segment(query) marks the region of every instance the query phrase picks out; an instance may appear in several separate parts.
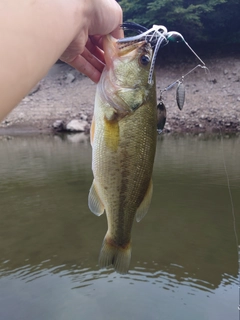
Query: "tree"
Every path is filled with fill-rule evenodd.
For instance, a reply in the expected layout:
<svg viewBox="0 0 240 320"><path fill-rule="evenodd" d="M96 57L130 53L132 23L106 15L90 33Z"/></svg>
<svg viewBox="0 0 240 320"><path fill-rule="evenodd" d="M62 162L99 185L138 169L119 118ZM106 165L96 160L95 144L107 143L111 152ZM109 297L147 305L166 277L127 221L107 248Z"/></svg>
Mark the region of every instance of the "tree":
<svg viewBox="0 0 240 320"><path fill-rule="evenodd" d="M147 2L143 0L121 0L119 2L123 9L124 15L124 20L136 22L150 28L154 24L162 24L166 26L168 30L174 30L182 33L185 38L192 42L196 42L200 43L204 42L233 43L240 43L240 27L239 10L240 0L197 0L193 2L192 0L156 0Z"/></svg>

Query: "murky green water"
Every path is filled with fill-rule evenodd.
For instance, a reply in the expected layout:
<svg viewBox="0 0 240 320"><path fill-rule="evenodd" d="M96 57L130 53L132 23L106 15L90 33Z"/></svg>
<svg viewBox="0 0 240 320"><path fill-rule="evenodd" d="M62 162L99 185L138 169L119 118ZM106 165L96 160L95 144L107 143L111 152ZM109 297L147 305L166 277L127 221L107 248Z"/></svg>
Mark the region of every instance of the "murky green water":
<svg viewBox="0 0 240 320"><path fill-rule="evenodd" d="M91 164L91 148L87 140L75 135L61 138L51 136L0 138L0 319L7 320L66 320L85 319L89 320L148 319L175 320L238 319L238 259L233 216L223 159L224 154L234 207L237 234L240 239L240 138L234 137L221 140L217 137L183 137L165 136L159 137L154 172L154 194L150 211L142 221L133 225L133 249L130 273L122 277L111 270L99 270L97 264L98 256L102 241L106 231L106 216L96 217L89 210L87 206L88 191L92 181Z"/></svg>

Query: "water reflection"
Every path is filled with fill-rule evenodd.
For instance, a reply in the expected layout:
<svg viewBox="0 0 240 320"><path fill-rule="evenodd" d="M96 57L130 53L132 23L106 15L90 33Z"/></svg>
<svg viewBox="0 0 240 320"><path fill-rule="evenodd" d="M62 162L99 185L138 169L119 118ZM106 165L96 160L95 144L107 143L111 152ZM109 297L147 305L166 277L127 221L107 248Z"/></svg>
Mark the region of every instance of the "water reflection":
<svg viewBox="0 0 240 320"><path fill-rule="evenodd" d="M135 223L133 231L133 254L130 273L124 276L118 275L111 270L98 270L97 262L99 251L106 229L106 217L98 218L89 212L87 205L88 191L92 181L91 164L91 150L88 139L84 135L74 136L33 136L4 138L0 139L0 291L0 316L4 313L3 319L15 319L13 314L8 314L12 301L23 301L18 297L22 289L30 293L24 304L28 306L37 289L42 294L51 287L57 289L55 297L45 301L41 296L41 302L49 308L54 305L54 298L59 304L63 293L57 292L61 288L65 293L67 309L71 307L72 318L81 311L72 301L81 295L81 305L85 301L89 308L91 304L86 297L91 295L96 303L105 305L114 297L116 288L124 301L131 297L132 304L125 309L134 313L134 317L139 319L158 319L159 308L154 305L156 299L155 294L166 303L163 319L175 319L171 309L172 299L189 306L194 300L194 306L199 308L199 315L194 315L194 319L209 319L201 310L201 306L207 303L205 299L211 297L211 305L215 305L213 296L217 295L216 303L222 304L221 315L210 319L220 319L224 315L235 315L237 303L237 293L238 261L231 206L224 167L225 162L229 178L236 217L236 229L239 236L240 182L240 141L239 137L225 138L221 141L219 137L165 136L159 137L154 173L154 194L150 211L140 224ZM145 301L144 293L148 296L149 310L154 310L152 318L144 312L138 313L134 308ZM230 305L226 307L221 297L223 292L233 292ZM84 308L83 318L95 319L97 315ZM64 319L64 312L60 317L47 312L47 319ZM192 311L188 314L180 308L179 313L184 312L185 319L192 319ZM124 317L124 311L120 309L115 319ZM30 313L23 319L32 319L34 313ZM76 292L73 299L72 289ZM229 297L225 294L224 301Z"/></svg>

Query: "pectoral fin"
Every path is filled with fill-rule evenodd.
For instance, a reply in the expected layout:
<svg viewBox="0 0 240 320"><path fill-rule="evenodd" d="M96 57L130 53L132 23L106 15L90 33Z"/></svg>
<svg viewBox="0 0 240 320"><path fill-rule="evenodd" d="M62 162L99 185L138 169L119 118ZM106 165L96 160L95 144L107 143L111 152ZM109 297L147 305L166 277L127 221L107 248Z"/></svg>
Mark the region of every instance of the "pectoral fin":
<svg viewBox="0 0 240 320"><path fill-rule="evenodd" d="M88 204L89 208L95 215L100 216L104 211L104 205L103 205L101 200L98 194L95 185L93 180L93 182L89 192L88 200Z"/></svg>
<svg viewBox="0 0 240 320"><path fill-rule="evenodd" d="M138 222L142 221L141 220L146 214L149 208L151 202L153 190L153 186L152 179L151 180L148 187L147 191L144 198L142 202L137 210L136 215L136 221Z"/></svg>

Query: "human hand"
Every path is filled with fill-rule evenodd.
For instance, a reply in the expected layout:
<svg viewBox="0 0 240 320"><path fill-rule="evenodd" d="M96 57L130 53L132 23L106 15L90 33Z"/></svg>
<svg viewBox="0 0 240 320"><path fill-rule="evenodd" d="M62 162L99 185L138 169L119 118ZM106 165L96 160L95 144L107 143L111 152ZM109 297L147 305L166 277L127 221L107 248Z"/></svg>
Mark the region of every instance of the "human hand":
<svg viewBox="0 0 240 320"><path fill-rule="evenodd" d="M120 27L122 23L122 10L118 3L114 0L93 0L88 2L89 8L86 9L86 20L87 18L86 28L79 30L73 40L60 58L63 61L75 68L79 71L87 76L93 81L97 83L99 80L105 64L104 57L104 53L102 49L102 36L108 34L112 34L115 38L119 38L123 37L123 32Z"/></svg>

